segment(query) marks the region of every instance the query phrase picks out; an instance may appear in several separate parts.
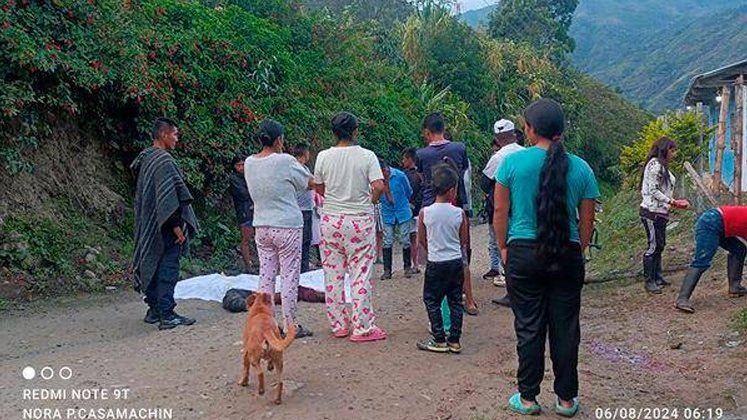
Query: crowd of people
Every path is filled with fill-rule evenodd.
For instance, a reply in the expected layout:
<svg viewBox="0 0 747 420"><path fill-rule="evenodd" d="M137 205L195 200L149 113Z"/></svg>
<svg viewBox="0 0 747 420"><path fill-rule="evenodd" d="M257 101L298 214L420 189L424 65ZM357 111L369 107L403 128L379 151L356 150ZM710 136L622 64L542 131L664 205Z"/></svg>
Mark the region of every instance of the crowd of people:
<svg viewBox="0 0 747 420"><path fill-rule="evenodd" d="M479 309L472 292L470 223L471 209L470 164L465 143L450 140L444 118L439 112L426 116L421 124L425 147L401 151L401 170L358 144L359 120L353 113L340 112L330 120L334 146L317 152L313 172L309 168L310 144L286 145L283 125L269 118L261 123L255 138L262 149L256 154L234 158L229 181L241 235L240 251L247 271L252 270L251 240L256 243L261 292L275 294L275 279L279 275L282 313L286 327L293 324L300 338L314 333L298 323L297 306L300 273L310 270L310 250L317 243L324 276L326 310L331 336L358 342L384 340L388 334L377 322L372 278L376 261L383 258L382 282L393 278L395 237L402 250L402 267L405 278L416 277L424 266L423 299L432 335L417 342L417 349L441 353L461 353L463 314L478 315ZM508 399L509 409L522 414L537 414L542 409L536 400L544 374L546 339L549 343L554 375L555 413L570 417L579 412L577 363L581 332L579 318L585 271L584 249L589 245L593 229L595 202L601 197L593 171L583 159L564 149L565 116L559 103L544 98L529 105L523 113L523 132L511 120L499 119L493 127L493 154L480 175L480 188L486 196L490 237L488 247L490 265L483 277L506 289L506 294L492 302L512 308L517 342L518 366L517 374L518 392ZM161 117L153 125L153 146L142 152L131 166L137 179L135 272L138 290L144 293L148 307L145 322L158 323L161 330L195 323L174 311L173 289L178 279L179 259L198 227L184 178L170 153L179 139L176 123ZM674 141L664 137L655 143L642 171L640 215L649 242L644 257L645 291L658 294L668 284L662 275L662 258L670 209L688 209L688 201L671 198L675 179L669 170L676 148ZM724 207L706 212L698 222L696 255L682 287L675 307L692 313L689 297L719 246L729 250L729 292L734 296L747 295L740 282L747 248L739 238L747 235L747 210L743 207ZM350 296L345 296L345 278L349 278Z"/></svg>

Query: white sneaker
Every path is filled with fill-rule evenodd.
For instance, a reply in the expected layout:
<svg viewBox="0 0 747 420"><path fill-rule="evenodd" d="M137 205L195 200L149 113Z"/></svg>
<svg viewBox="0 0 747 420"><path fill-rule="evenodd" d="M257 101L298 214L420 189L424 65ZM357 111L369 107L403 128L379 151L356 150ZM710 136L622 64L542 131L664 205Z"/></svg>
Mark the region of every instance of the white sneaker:
<svg viewBox="0 0 747 420"><path fill-rule="evenodd" d="M495 277L493 281L493 285L497 287L505 287L506 285L506 279L504 275L500 275L496 277Z"/></svg>

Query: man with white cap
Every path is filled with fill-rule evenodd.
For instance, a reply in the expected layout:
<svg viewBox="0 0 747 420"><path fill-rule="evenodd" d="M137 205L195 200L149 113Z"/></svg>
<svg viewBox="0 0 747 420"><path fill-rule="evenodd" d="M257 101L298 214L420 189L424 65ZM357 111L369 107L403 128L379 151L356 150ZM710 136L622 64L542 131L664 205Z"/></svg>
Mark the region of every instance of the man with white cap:
<svg viewBox="0 0 747 420"><path fill-rule="evenodd" d="M495 176L501 164L507 156L523 149L513 122L506 119L500 119L494 125L494 136L492 145L494 153L482 172L480 187L486 195L486 212L488 216L489 232L489 241L488 248L491 265L490 270L483 275L484 280L493 280L494 286L505 287L505 279L501 265L501 259L492 225L494 201ZM509 301L507 295L502 298L493 300L496 304L508 306Z"/></svg>

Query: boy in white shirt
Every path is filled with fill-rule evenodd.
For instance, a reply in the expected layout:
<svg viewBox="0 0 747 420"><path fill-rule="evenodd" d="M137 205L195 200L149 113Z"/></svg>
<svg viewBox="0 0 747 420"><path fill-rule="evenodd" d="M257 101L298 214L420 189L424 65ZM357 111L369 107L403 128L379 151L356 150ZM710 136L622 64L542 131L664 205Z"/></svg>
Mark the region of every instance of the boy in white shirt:
<svg viewBox="0 0 747 420"><path fill-rule="evenodd" d="M427 252L427 261L423 294L423 298L431 325L432 338L418 342L417 347L422 350L443 353L460 353L462 349L460 341L464 308L462 300L462 294L464 279L464 267L466 263L466 249L468 245L468 218L464 210L451 204L455 199L457 192L456 188L459 176L453 168L444 163L433 168L432 185L436 198L433 204L422 209L418 219L418 236L420 243ZM450 311L450 329L447 340L441 312L441 303L446 296Z"/></svg>

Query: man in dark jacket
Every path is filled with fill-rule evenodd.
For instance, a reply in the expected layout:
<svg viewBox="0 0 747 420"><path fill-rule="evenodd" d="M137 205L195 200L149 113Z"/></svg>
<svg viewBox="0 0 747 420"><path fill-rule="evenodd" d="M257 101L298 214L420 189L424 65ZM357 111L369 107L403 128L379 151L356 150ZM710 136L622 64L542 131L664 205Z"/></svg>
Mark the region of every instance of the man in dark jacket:
<svg viewBox="0 0 747 420"><path fill-rule="evenodd" d="M423 207L429 206L435 202L435 195L432 185L432 168L437 165L446 163L452 166L457 172L460 180L457 186L457 199L455 205L464 209L468 215L470 211L464 179L470 164L464 143L447 140L445 122L442 113L432 113L425 117L422 124L423 136L428 146L418 150L416 154L416 166L423 178ZM471 246L468 239L468 245L466 250L467 264L465 264L464 289L466 299L465 312L470 315L477 315L479 311L473 296L469 268L469 263L471 259Z"/></svg>
<svg viewBox="0 0 747 420"><path fill-rule="evenodd" d="M159 323L159 330L169 329L182 325L192 325L196 320L179 315L175 312L174 289L179 277L180 255L188 253L188 238L198 230L198 224L191 204L193 198L187 187L182 173L175 161L168 151L174 149L178 141L178 130L174 122L165 118L158 118L153 125L152 131L153 145L140 153L130 167L137 182L135 201L135 245L133 266L135 279L135 289L145 294L145 301L149 308L143 321L150 324Z"/></svg>
<svg viewBox="0 0 747 420"><path fill-rule="evenodd" d="M240 248L245 268L245 272L250 273L252 270L252 260L251 241L254 235L253 222L253 214L254 208L253 201L249 193L244 174L244 162L246 159L246 155L237 155L232 162L233 170L229 177L230 186L229 187L233 201L237 220L241 231L241 239Z"/></svg>

